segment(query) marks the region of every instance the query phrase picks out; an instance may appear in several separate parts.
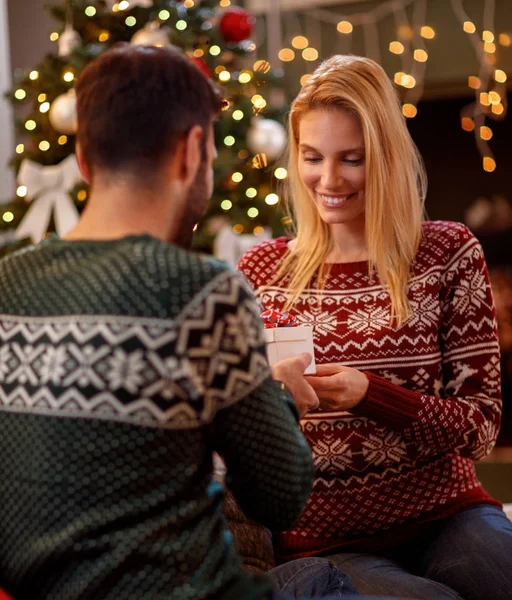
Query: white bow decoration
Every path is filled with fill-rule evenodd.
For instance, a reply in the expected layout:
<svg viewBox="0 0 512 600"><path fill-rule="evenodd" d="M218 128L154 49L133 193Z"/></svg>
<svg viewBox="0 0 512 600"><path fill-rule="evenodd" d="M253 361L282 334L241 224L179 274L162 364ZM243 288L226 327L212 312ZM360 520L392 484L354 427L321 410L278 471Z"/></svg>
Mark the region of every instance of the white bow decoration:
<svg viewBox="0 0 512 600"><path fill-rule="evenodd" d="M56 166L45 167L26 158L22 163L18 175L18 185L27 187L27 197L34 200L16 231L18 239L29 237L36 243L40 242L44 237L50 221L52 212L54 212L57 235L62 236L75 226L79 218L79 213L68 192L82 179L75 155L73 153Z"/></svg>
<svg viewBox="0 0 512 600"><path fill-rule="evenodd" d="M127 0L129 1L129 5L128 9L130 9L134 7L135 6L148 7L152 7L153 5L153 0ZM119 3L119 0L106 0L107 7L108 7L111 11L114 5Z"/></svg>
<svg viewBox="0 0 512 600"><path fill-rule="evenodd" d="M252 247L266 240L272 239L271 229L265 228L261 235L245 234L236 234L230 225L225 225L220 230L216 236L214 242L214 253L215 257L228 263L230 266L235 267L243 254Z"/></svg>

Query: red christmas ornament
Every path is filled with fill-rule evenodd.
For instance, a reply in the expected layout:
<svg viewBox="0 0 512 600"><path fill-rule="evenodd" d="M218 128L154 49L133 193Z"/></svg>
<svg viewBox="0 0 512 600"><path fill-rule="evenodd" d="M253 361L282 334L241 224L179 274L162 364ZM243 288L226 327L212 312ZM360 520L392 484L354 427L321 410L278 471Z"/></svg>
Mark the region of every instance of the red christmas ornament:
<svg viewBox="0 0 512 600"><path fill-rule="evenodd" d="M220 20L219 27L221 34L226 41L229 42L237 43L250 37L252 33L255 22L255 18L249 13L241 7L231 7L225 11Z"/></svg>
<svg viewBox="0 0 512 600"><path fill-rule="evenodd" d="M193 57L193 55L190 59L207 77L211 77L211 72L208 66L204 60L202 58L198 57Z"/></svg>

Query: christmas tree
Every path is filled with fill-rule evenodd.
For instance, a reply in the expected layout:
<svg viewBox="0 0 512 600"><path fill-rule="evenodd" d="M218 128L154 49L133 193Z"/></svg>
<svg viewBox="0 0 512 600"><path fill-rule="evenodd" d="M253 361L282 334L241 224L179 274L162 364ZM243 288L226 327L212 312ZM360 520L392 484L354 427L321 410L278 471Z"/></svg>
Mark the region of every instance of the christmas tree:
<svg viewBox="0 0 512 600"><path fill-rule="evenodd" d="M219 156L216 164L215 190L209 209L196 234L197 245L203 249L209 246L221 223L229 223L236 233L262 234L265 227L277 233L282 227L278 181L286 177L286 170L273 163L283 152L286 136L282 123L285 106L280 73L273 70L268 62L256 56L256 47L252 39L255 19L242 8L230 5L230 0L121 0L71 0L47 7L58 24L50 37L56 44L56 53L48 54L36 68L26 70L17 80L10 97L16 106L18 143L12 163L18 174L17 197L9 204L4 205L0 223L3 230L18 228L18 237L27 236L27 229L23 224L28 210L39 202L31 217L39 220L40 235L29 232L34 242L48 231L59 230L59 216L52 194L70 205L65 210L74 211L69 196L79 212L85 204L88 191L84 182L78 182L73 158L76 126L76 100L73 89L74 81L89 62L114 44L124 42L141 45L176 45L208 76L214 79L222 89L226 102L216 126L216 139Z"/></svg>

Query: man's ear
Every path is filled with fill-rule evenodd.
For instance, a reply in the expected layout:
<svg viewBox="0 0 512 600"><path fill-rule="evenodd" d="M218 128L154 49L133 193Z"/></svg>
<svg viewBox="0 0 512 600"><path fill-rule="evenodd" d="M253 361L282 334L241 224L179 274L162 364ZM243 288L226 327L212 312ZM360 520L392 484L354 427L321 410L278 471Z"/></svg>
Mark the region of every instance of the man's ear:
<svg viewBox="0 0 512 600"><path fill-rule="evenodd" d="M185 185L189 186L194 182L202 161L202 150L204 131L200 126L194 125L190 130L184 139L181 147L180 173L180 177Z"/></svg>
<svg viewBox="0 0 512 600"><path fill-rule="evenodd" d="M89 185L90 181L91 183L90 170L84 158L82 150L79 144L77 143L75 148L78 165L83 178Z"/></svg>

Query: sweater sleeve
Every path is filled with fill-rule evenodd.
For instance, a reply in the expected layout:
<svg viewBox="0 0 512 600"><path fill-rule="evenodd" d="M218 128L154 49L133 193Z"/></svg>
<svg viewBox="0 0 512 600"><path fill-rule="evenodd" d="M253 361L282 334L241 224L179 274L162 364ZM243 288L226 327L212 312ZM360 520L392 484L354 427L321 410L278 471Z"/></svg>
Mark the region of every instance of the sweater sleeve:
<svg viewBox="0 0 512 600"><path fill-rule="evenodd" d="M273 530L288 529L300 515L311 490L314 470L310 448L298 426L298 416L293 398L272 379L265 352L262 322L252 292L241 275L231 271L220 274L205 292L208 305L200 304L191 314L206 326L198 335L198 347L187 350L196 357L205 353L210 357L204 366L195 368L202 380L207 399L207 411L217 407L212 425L213 447L223 458L227 468L226 483L247 516Z"/></svg>
<svg viewBox="0 0 512 600"><path fill-rule="evenodd" d="M378 421L393 429L401 431L405 438L423 447L425 452L431 454L454 452L474 460L482 459L494 446L499 430L501 414L500 377L500 357L494 304L486 265L480 244L467 229L461 227L463 240L452 254L445 267L441 283L441 321L439 335L442 358L443 384L439 397L408 390L372 373L366 373L370 381L367 397L352 412Z"/></svg>

